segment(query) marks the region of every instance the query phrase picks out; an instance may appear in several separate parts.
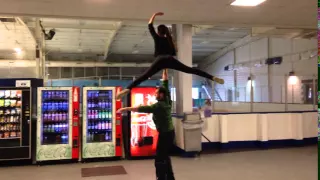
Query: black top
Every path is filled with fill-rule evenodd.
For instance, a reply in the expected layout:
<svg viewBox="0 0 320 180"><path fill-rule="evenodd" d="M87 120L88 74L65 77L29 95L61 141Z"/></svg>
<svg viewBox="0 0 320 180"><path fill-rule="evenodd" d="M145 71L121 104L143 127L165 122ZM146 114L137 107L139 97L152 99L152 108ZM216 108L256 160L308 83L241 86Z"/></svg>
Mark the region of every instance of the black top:
<svg viewBox="0 0 320 180"><path fill-rule="evenodd" d="M160 55L167 55L176 56L176 50L171 39L169 39L166 37L160 37L155 31L153 24L149 24L148 27L151 34L154 40L155 44L155 49L154 56L156 57Z"/></svg>

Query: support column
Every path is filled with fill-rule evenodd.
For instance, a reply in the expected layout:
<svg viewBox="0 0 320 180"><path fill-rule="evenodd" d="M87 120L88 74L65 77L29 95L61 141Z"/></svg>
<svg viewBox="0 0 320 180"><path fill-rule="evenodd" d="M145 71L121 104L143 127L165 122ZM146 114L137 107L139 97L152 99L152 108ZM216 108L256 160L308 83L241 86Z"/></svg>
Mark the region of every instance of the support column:
<svg viewBox="0 0 320 180"><path fill-rule="evenodd" d="M36 18L36 26L35 30L36 42L36 70L35 68L36 74L36 78L41 78L41 57L42 59L41 55L40 50L41 52L41 45L40 47L41 39L41 31L40 22L39 18Z"/></svg>
<svg viewBox="0 0 320 180"><path fill-rule="evenodd" d="M192 75L177 71L174 71L174 81L176 89L176 110L177 114L182 114L185 112L192 112L193 108L192 103ZM178 50L177 56L180 61L186 65L192 67L192 25L185 25L180 24L176 25L173 25L173 31L176 42L176 43Z"/></svg>

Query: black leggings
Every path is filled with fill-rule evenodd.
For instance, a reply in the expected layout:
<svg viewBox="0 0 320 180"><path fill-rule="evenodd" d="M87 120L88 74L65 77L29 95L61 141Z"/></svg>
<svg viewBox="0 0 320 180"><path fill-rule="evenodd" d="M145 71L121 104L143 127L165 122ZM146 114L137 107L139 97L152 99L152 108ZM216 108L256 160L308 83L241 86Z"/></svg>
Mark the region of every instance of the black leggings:
<svg viewBox="0 0 320 180"><path fill-rule="evenodd" d="M157 180L175 180L172 166L171 161L170 155L169 155L174 143L174 138L175 134L174 131L171 131L167 132L159 133L157 147L156 151L155 164Z"/></svg>
<svg viewBox="0 0 320 180"><path fill-rule="evenodd" d="M141 83L149 78L158 72L164 69L172 69L186 73L191 74L197 75L208 79L213 80L214 76L211 75L205 72L198 69L187 66L182 63L173 57L171 56L158 56L149 68L144 73L144 74L139 77L132 82L127 88L127 89L131 89L137 86Z"/></svg>

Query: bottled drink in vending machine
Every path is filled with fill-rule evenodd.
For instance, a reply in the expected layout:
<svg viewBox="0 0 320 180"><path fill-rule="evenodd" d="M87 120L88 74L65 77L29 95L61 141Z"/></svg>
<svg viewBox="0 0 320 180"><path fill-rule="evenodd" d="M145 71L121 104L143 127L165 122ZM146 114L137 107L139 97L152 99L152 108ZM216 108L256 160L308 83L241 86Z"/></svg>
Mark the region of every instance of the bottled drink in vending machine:
<svg viewBox="0 0 320 180"><path fill-rule="evenodd" d="M102 108L102 103L103 103L100 99L98 102L98 107L101 108Z"/></svg>
<svg viewBox="0 0 320 180"><path fill-rule="evenodd" d="M102 118L102 111L98 111L98 119L101 120Z"/></svg>
<svg viewBox="0 0 320 180"><path fill-rule="evenodd" d="M65 112L64 111L62 115L63 119L62 117L63 121L66 121L68 117L67 118L67 113Z"/></svg>
<svg viewBox="0 0 320 180"><path fill-rule="evenodd" d="M63 91L62 96L63 99L67 99L68 97L67 96L67 92L65 91Z"/></svg>
<svg viewBox="0 0 320 180"><path fill-rule="evenodd" d="M98 119L98 110L94 110L94 119Z"/></svg>
<svg viewBox="0 0 320 180"><path fill-rule="evenodd" d="M108 112L108 119L111 120L112 116L111 112L109 110Z"/></svg>
<svg viewBox="0 0 320 180"><path fill-rule="evenodd" d="M47 98L50 99L52 98L52 92L51 91L47 91L48 95L47 93Z"/></svg>
<svg viewBox="0 0 320 180"><path fill-rule="evenodd" d="M64 101L63 104L63 109L64 111L68 111L68 101Z"/></svg>
<svg viewBox="0 0 320 180"><path fill-rule="evenodd" d="M47 99L48 97L48 92L47 91L43 91L43 99Z"/></svg>

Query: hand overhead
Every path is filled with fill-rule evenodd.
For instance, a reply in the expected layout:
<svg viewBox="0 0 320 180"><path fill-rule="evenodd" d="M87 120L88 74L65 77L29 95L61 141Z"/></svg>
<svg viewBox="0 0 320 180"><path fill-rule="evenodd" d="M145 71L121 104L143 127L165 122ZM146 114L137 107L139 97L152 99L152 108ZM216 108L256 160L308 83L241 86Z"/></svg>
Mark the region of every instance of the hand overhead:
<svg viewBox="0 0 320 180"><path fill-rule="evenodd" d="M168 69L164 69L162 75L162 80L168 80Z"/></svg>
<svg viewBox="0 0 320 180"><path fill-rule="evenodd" d="M162 12L156 12L158 13L154 13L150 19L149 22L149 24L153 24L154 20L156 16L162 16L165 14Z"/></svg>

